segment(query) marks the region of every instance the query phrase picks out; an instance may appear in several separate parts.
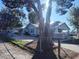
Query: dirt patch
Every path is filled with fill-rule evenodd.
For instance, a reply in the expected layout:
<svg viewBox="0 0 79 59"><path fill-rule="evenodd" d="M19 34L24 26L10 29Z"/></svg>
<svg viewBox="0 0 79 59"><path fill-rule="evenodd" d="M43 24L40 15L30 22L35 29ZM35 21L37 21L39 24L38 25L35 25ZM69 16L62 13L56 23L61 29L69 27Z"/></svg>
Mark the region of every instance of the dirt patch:
<svg viewBox="0 0 79 59"><path fill-rule="evenodd" d="M79 53L77 53L68 49L63 48L59 49L62 51L60 53L61 59L79 59L78 56L79 58ZM58 58L58 50L57 47L54 51Z"/></svg>
<svg viewBox="0 0 79 59"><path fill-rule="evenodd" d="M37 41L35 41L31 42L31 43L27 45L28 44L24 45L33 49L36 49L37 43Z"/></svg>
<svg viewBox="0 0 79 59"><path fill-rule="evenodd" d="M60 53L61 59L79 59L79 53L77 53L68 49L62 48L60 50L61 52ZM35 49L37 45L37 41L35 41L27 45L27 44L24 46L28 45L26 46L32 49ZM55 46L56 48L54 50L55 53L58 58L58 48L59 47Z"/></svg>

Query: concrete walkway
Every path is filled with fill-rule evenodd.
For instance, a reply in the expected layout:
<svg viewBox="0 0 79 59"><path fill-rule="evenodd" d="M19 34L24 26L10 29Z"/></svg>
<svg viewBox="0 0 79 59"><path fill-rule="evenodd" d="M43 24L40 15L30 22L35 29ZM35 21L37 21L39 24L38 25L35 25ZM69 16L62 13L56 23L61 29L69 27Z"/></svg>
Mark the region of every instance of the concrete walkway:
<svg viewBox="0 0 79 59"><path fill-rule="evenodd" d="M31 59L33 55L27 51L23 50L16 46L12 46L14 45L7 43L6 42L4 47L3 41L2 43L0 40L0 59L14 59L12 57L9 53L10 52L13 56L15 59ZM7 47L9 51L8 53L7 49L5 47L5 46Z"/></svg>

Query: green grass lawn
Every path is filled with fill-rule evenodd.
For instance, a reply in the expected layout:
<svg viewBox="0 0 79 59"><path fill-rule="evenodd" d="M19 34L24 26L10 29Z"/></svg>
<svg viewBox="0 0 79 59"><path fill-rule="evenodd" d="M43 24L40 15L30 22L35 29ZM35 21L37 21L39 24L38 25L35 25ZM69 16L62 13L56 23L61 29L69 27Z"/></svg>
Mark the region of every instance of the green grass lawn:
<svg viewBox="0 0 79 59"><path fill-rule="evenodd" d="M28 43L28 41L18 40L15 40L11 41L11 42L16 44L20 46L20 47L24 47L24 45Z"/></svg>
<svg viewBox="0 0 79 59"><path fill-rule="evenodd" d="M29 41L17 40L16 40L5 35L0 35L0 40L1 40L5 42L13 43L23 48L25 44L29 43L27 42Z"/></svg>

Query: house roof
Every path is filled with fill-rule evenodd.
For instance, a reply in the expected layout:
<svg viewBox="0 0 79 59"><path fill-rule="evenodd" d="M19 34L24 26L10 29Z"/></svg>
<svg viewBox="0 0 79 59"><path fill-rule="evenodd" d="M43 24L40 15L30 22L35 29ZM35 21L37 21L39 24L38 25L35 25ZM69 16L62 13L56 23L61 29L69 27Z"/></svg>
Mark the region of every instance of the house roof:
<svg viewBox="0 0 79 59"><path fill-rule="evenodd" d="M59 29L66 30L70 30L70 29L67 25L66 23L61 23L63 24L59 24L58 27Z"/></svg>
<svg viewBox="0 0 79 59"><path fill-rule="evenodd" d="M27 28L31 25L37 28L40 27L36 24L29 23L25 28Z"/></svg>
<svg viewBox="0 0 79 59"><path fill-rule="evenodd" d="M64 30L70 30L70 29L66 23L62 23L58 21L57 21L51 25L52 28L55 29L53 28L58 28Z"/></svg>
<svg viewBox="0 0 79 59"><path fill-rule="evenodd" d="M53 27L54 27L58 26L60 22L58 21L55 22L50 25Z"/></svg>
<svg viewBox="0 0 79 59"><path fill-rule="evenodd" d="M50 25L54 28L58 28L64 30L70 30L70 29L66 23L62 23L58 21ZM28 28L30 25L35 27L36 28L40 27L38 26L40 25L30 23L24 28Z"/></svg>

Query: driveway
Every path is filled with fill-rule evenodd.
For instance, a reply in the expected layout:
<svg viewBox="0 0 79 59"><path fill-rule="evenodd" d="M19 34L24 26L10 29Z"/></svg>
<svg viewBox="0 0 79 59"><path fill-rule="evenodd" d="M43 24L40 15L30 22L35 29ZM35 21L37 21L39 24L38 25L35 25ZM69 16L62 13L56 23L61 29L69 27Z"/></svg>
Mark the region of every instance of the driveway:
<svg viewBox="0 0 79 59"><path fill-rule="evenodd" d="M75 52L79 53L79 45L71 44L69 44L61 43L61 47L71 50ZM58 45L58 43L55 43L55 45Z"/></svg>
<svg viewBox="0 0 79 59"><path fill-rule="evenodd" d="M13 46L12 44L9 44L9 43L3 43L2 41L0 41L0 59L13 59L14 57L15 59L31 59L33 55L27 51L23 50L16 46ZM6 48L8 48L6 49ZM7 50L8 49L8 50Z"/></svg>

